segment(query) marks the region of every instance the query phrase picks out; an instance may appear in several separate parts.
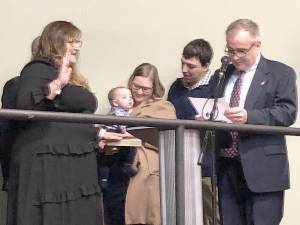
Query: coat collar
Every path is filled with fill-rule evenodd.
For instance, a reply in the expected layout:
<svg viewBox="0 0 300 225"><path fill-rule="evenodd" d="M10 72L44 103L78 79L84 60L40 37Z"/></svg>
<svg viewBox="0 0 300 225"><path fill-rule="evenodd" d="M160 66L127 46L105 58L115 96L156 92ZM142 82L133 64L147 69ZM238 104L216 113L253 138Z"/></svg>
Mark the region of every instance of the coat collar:
<svg viewBox="0 0 300 225"><path fill-rule="evenodd" d="M270 78L270 70L268 69L267 62L267 61L262 55L261 58L259 62L253 78L252 82L248 91L244 107L245 109L249 109L253 108L257 100L260 98L261 92L265 87Z"/></svg>
<svg viewBox="0 0 300 225"><path fill-rule="evenodd" d="M247 95L244 107L245 109L249 109L253 108L256 102L259 98L262 91L269 80L270 78L270 71L267 64L267 59L265 59L262 55L261 57L257 67L252 81L249 89ZM226 72L225 77L224 84L222 88L222 92L224 97L224 91L227 84L231 76L234 72L235 71L235 67L231 64L230 64Z"/></svg>
<svg viewBox="0 0 300 225"><path fill-rule="evenodd" d="M154 105L153 104L162 100L162 98L154 97L152 98L151 98L146 101L142 102L137 106L133 107L133 111L129 114L132 116L137 116L137 115L143 107L144 108Z"/></svg>

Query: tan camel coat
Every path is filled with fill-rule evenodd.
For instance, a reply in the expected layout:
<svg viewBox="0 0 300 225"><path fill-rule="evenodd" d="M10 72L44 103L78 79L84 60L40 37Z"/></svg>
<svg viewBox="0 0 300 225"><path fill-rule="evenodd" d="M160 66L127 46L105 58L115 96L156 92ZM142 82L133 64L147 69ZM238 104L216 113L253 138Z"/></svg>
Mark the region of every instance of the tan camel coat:
<svg viewBox="0 0 300 225"><path fill-rule="evenodd" d="M136 164L138 168L138 174L131 178L127 192L125 207L125 216L126 224L139 224L160 225L160 198L159 175L159 159L158 148L147 143L144 143L142 147L138 149L136 157ZM176 119L175 109L170 102L157 98L158 99L151 100L146 103L142 103L133 110L131 116L151 118L155 118ZM159 135L157 133L152 135Z"/></svg>

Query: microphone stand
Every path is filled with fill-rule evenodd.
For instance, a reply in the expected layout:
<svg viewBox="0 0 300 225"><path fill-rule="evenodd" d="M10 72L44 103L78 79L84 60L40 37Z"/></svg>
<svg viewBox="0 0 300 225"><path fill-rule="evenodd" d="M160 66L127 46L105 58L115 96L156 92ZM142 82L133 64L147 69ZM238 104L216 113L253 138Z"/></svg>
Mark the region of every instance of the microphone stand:
<svg viewBox="0 0 300 225"><path fill-rule="evenodd" d="M212 217L213 221L212 225L216 225L217 223L217 185L216 164L216 145L215 130L207 130L205 133L202 146L201 147L201 152L198 159L198 165L202 166L204 153L207 152L207 146L208 140L210 141L211 145L210 144L212 155L212 176L211 180L212 188ZM213 95L214 97L214 101L212 109L209 115L209 121L214 121L217 110L218 97L220 96L224 81L224 72L220 71L219 70L218 75L219 75L218 82L214 89Z"/></svg>

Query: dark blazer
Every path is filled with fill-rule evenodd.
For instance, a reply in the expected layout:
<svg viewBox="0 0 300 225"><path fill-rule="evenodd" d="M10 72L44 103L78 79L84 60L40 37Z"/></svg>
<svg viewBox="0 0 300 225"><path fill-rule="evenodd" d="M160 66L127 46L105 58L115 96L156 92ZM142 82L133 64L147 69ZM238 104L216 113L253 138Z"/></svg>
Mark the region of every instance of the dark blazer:
<svg viewBox="0 0 300 225"><path fill-rule="evenodd" d="M13 142L15 138L16 132L16 123L14 120L10 119L8 120L0 120L0 159L2 171L2 173L4 180L4 185L6 184L5 183L8 178L8 170L9 166L10 154ZM18 76L7 81L4 86L3 89L1 100L3 109L15 109L16 107L16 100L19 87L20 77Z"/></svg>
<svg viewBox="0 0 300 225"><path fill-rule="evenodd" d="M294 70L290 67L284 64L261 57L247 95L244 107L247 110L248 118L247 124L281 126L290 126L296 121L297 105L296 75ZM284 135L270 135L247 133L240 133L240 147L239 147L241 162L247 184L251 191L256 192L270 192L284 190L290 188L289 175L289 168L286 143ZM235 68L231 65L226 72L222 95L224 95L224 90L228 81Z"/></svg>
<svg viewBox="0 0 300 225"><path fill-rule="evenodd" d="M188 99L188 97L209 98L212 96L212 92L211 87L209 84L205 85L201 85L198 87L191 90L187 89L183 84L183 80L182 78L178 78L177 80L172 83L169 90L167 99L173 104L176 110L176 115L178 119L186 119L195 120L194 116L198 114Z"/></svg>
<svg viewBox="0 0 300 225"><path fill-rule="evenodd" d="M171 102L175 106L177 119L181 119L194 120L194 116L198 114L187 97L210 98L212 95L211 85L207 84L208 85L202 85L192 90L188 90L183 84L183 78L179 78L175 81L174 81L169 90L167 100ZM212 159L211 152L208 148L206 153L205 152L202 164L202 177L212 177ZM200 135L203 136L204 132Z"/></svg>

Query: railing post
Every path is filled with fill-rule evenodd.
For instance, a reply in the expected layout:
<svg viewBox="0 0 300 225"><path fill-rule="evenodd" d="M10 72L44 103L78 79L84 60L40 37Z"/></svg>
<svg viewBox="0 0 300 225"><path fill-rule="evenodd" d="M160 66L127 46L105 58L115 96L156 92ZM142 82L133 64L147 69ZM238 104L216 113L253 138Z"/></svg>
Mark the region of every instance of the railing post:
<svg viewBox="0 0 300 225"><path fill-rule="evenodd" d="M175 130L165 130L160 132L159 148L160 158L160 178L161 202L160 200L161 206L161 224L164 225L176 224L176 210L175 187Z"/></svg>
<svg viewBox="0 0 300 225"><path fill-rule="evenodd" d="M185 185L184 181L185 179L184 172L183 167L184 169L184 125L179 125L176 130L175 149L175 172L176 176L175 181L176 187L175 185L176 199L176 225L185 225Z"/></svg>

